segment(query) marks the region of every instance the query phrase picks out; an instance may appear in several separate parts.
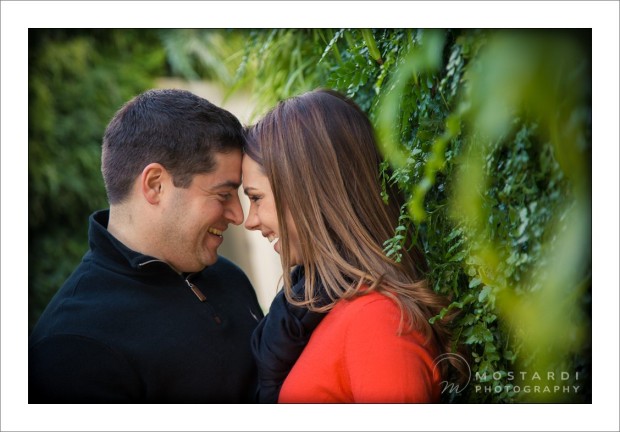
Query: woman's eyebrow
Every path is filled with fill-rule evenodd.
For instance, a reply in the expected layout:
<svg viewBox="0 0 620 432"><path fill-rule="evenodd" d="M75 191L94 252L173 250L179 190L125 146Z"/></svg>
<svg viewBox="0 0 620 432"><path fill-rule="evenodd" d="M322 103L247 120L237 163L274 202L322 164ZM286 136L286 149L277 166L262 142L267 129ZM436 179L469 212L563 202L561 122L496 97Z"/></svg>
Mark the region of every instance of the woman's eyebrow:
<svg viewBox="0 0 620 432"><path fill-rule="evenodd" d="M249 187L244 188L244 192L247 196L248 195L250 191L255 190L256 190L256 188L251 186L247 186Z"/></svg>

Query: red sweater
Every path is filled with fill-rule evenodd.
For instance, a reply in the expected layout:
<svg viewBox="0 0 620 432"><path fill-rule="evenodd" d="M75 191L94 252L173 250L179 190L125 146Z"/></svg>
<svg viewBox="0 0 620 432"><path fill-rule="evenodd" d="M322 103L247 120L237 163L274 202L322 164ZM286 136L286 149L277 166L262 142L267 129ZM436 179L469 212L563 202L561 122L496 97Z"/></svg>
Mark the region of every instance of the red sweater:
<svg viewBox="0 0 620 432"><path fill-rule="evenodd" d="M327 315L314 331L307 345L284 382L279 397L279 403L427 403L439 401L441 389L439 371L434 368L434 350L424 346L424 337L417 332L398 334L400 310L392 300L381 294L374 292L349 301L341 300Z"/></svg>

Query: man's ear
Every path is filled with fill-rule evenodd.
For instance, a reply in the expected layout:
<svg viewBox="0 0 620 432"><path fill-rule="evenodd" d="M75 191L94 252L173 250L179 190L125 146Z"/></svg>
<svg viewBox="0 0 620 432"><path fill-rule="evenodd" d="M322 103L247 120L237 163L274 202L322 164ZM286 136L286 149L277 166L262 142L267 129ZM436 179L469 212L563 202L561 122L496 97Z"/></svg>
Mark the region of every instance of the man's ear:
<svg viewBox="0 0 620 432"><path fill-rule="evenodd" d="M140 177L140 184L142 193L144 197L149 203L154 205L159 203L164 186L169 178L169 175L165 168L159 163L151 163L145 167Z"/></svg>

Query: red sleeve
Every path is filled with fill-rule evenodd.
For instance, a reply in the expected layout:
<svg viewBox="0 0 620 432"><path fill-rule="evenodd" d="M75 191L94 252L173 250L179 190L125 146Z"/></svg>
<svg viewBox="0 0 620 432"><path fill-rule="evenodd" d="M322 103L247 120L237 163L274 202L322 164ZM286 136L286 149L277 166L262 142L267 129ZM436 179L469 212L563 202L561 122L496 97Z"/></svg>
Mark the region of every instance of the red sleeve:
<svg viewBox="0 0 620 432"><path fill-rule="evenodd" d="M347 331L345 342L345 359L355 403L424 403L437 402L439 395L439 376L433 376L433 358L431 353L422 346L423 338L420 334L408 334L398 335L400 316L400 309L389 299L385 298L367 303L353 316Z"/></svg>

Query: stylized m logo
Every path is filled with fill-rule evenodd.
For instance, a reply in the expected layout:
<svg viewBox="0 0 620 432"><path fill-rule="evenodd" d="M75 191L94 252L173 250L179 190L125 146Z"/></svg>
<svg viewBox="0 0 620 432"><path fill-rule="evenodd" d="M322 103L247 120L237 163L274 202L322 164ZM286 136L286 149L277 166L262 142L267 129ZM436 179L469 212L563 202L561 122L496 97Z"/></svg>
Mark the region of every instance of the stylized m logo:
<svg viewBox="0 0 620 432"><path fill-rule="evenodd" d="M468 374L467 381L461 389L459 384L455 383L451 383L447 381L441 381L442 388L441 393L459 393L463 391L468 385L471 379L471 370L470 366L465 358L458 354L454 353L444 353L437 357L434 361L434 366L433 370L434 374L438 366L442 361L450 361L450 359L455 359L459 362L464 364L467 366Z"/></svg>

